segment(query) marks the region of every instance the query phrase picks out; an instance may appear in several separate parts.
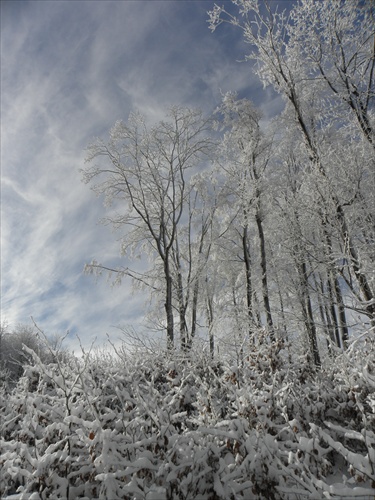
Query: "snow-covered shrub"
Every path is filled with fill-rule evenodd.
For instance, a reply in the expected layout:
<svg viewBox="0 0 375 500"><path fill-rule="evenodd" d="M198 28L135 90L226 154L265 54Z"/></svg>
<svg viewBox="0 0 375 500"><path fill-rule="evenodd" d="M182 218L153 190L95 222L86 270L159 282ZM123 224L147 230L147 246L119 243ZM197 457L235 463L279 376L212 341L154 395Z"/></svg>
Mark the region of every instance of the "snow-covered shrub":
<svg viewBox="0 0 375 500"><path fill-rule="evenodd" d="M69 358L45 364L33 353L33 364L29 366L15 388L1 394L1 415L0 494L2 498L74 499L200 499L266 499L369 498L375 494L374 461L375 446L374 425L375 404L374 351L372 343L365 349L356 344L336 359L336 367L328 366L317 371L303 358L288 359L281 341L271 344L260 334L256 341L245 348L242 359L226 357L220 360L212 360L192 351L189 355L140 352L127 356L85 356L81 359Z"/></svg>

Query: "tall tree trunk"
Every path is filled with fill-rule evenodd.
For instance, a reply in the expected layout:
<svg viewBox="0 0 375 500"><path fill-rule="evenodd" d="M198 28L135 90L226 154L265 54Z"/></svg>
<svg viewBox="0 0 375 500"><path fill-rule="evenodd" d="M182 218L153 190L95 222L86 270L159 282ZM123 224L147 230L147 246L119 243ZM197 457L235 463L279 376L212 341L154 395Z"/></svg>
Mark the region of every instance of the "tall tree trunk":
<svg viewBox="0 0 375 500"><path fill-rule="evenodd" d="M320 292L323 299L322 306L323 310L322 314L324 314L327 333L326 337L327 339L327 346L330 357L333 357L334 353L332 349L333 345L337 344L337 331L336 324L335 326L331 317L330 307L332 306L332 301L327 301L323 279L320 276ZM333 311L335 314L335 310L333 306Z"/></svg>
<svg viewBox="0 0 375 500"><path fill-rule="evenodd" d="M243 323L243 316L239 313L240 309L237 300L236 296L236 292L234 283L232 283L232 294L234 310L236 329L239 339L239 343L237 343L237 335L235 338L235 347L238 358L238 363L242 363L243 358L244 336L242 331ZM250 341L254 342L254 338L250 337ZM239 352L237 349L239 344Z"/></svg>
<svg viewBox="0 0 375 500"><path fill-rule="evenodd" d="M176 235L175 240L175 246L172 250L173 261L176 269L177 278L176 289L179 317L180 341L182 350L185 351L188 345L188 330L186 318L186 313L188 301L188 296L184 296L184 290L180 257L179 241Z"/></svg>
<svg viewBox="0 0 375 500"><path fill-rule="evenodd" d="M297 263L299 274L301 297L302 310L306 329L308 337L311 352L315 366L320 367L321 363L320 356L318 348L317 340L316 327L313 316L313 311L311 299L309 292L308 285L308 278L307 267L306 263L303 261Z"/></svg>
<svg viewBox="0 0 375 500"><path fill-rule="evenodd" d="M289 340L285 310L284 302L282 294L282 288L280 282L279 274L278 272L278 268L275 261L275 256L272 247L270 249L271 260L270 260L274 277L275 275L275 282L277 289L279 300L280 308L281 324L281 328L278 324L278 329L283 330L284 332L284 337L289 347ZM291 354L288 346L289 360L291 364Z"/></svg>
<svg viewBox="0 0 375 500"><path fill-rule="evenodd" d="M331 310L335 311L335 304L336 302L338 313L338 319L336 315L332 316L333 320L334 318L335 332L338 347L346 348L349 338L349 332L346 318L345 305L337 271L333 265L334 258L333 253L333 248L331 236L327 229L327 216L325 216L323 220L323 229L326 241L327 254L326 258L328 261L328 288L331 300ZM341 338L340 340L337 330L339 326L341 334ZM335 302L333 299L335 296Z"/></svg>
<svg viewBox="0 0 375 500"><path fill-rule="evenodd" d="M316 291L319 310L321 320L321 324L326 336L327 340L327 345L331 354L331 346L330 342L336 343L338 339L335 339L332 322L329 314L328 314L327 302L327 298L324 292L324 281L320 273L313 273L314 287ZM311 267L311 261L310 264Z"/></svg>
<svg viewBox="0 0 375 500"><path fill-rule="evenodd" d="M191 332L188 341L188 347L191 348L195 337L196 332L197 320L198 297L199 293L199 282L198 277L196 277L196 281L194 285L193 293L192 308L192 319Z"/></svg>
<svg viewBox="0 0 375 500"><path fill-rule="evenodd" d="M339 332L338 321L336 312L335 303L332 285L332 278L331 273L328 274L327 283L327 287L329 299L329 309L332 326L334 334L335 344L336 342L337 347L341 348L341 340Z"/></svg>
<svg viewBox="0 0 375 500"><path fill-rule="evenodd" d="M260 214L258 208L255 216L257 225L260 244L261 267L262 277L262 286L263 302L266 314L266 319L270 337L271 341L275 340L273 323L271 311L270 307L269 294L268 284L267 277L267 262L265 246L265 240L262 222Z"/></svg>
<svg viewBox="0 0 375 500"><path fill-rule="evenodd" d="M164 269L166 284L166 295L165 308L167 323L167 349L170 350L174 349L174 328L173 305L173 285L172 278L170 274L169 262L167 256L164 261Z"/></svg>
<svg viewBox="0 0 375 500"><path fill-rule="evenodd" d="M186 304L184 300L183 285L182 280L182 276L180 271L178 271L177 276L177 295L179 310L180 336L181 348L183 351L187 349L188 345L188 330L186 320Z"/></svg>
<svg viewBox="0 0 375 500"><path fill-rule="evenodd" d="M203 250L204 240L208 230L208 226L206 224L202 224L202 229L198 253L198 260L193 291L192 310L192 318L191 333L189 339L189 347L191 347L194 338L196 333L197 319L198 300L200 287L200 277L203 270L202 261ZM211 245L209 245L207 252L204 258L204 265L206 265L209 257ZM208 281L206 276L206 289L207 287L207 281Z"/></svg>
<svg viewBox="0 0 375 500"><path fill-rule="evenodd" d="M214 317L213 302L212 298L208 294L207 297L207 309L208 329L209 339L210 355L213 360L214 354L214 350L215 346L213 328Z"/></svg>
<svg viewBox="0 0 375 500"><path fill-rule="evenodd" d="M337 274L334 277L334 287L337 303L339 323L340 327L341 335L341 343L343 348L346 349L349 338L349 334L347 322L346 317L345 306L343 296L340 285Z"/></svg>
<svg viewBox="0 0 375 500"><path fill-rule="evenodd" d="M249 250L248 233L248 228L246 225L243 229L242 240L243 252L243 256L245 267L246 296L247 309L247 313L249 326L249 337L253 336L253 326L255 322L254 320L252 299L253 293L252 285L251 266L251 259Z"/></svg>

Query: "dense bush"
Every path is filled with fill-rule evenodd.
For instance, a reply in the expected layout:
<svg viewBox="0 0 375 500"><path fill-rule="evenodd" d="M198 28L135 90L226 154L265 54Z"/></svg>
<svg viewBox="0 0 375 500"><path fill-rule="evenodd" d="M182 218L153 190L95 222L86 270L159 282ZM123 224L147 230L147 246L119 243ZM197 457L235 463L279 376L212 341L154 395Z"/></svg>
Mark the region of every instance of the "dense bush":
<svg viewBox="0 0 375 500"><path fill-rule="evenodd" d="M50 363L56 355L62 358L65 356L65 350L61 346L62 339L56 336L48 339L40 329L36 326L21 324L16 325L12 330L5 324L0 325L0 387L5 385L9 388L14 387L17 382L23 374L25 365L31 365L34 361L33 355L23 348L24 346L30 349L37 354L39 359L45 363ZM51 349L52 345L56 349Z"/></svg>
<svg viewBox="0 0 375 500"><path fill-rule="evenodd" d="M17 325L14 329L10 330L6 325L1 325L0 332L0 384L14 385L23 374L23 366L29 364L33 360L23 349L23 345L25 345L37 353L44 360L46 360L43 352L44 346L36 334L35 329L30 326L24 325Z"/></svg>
<svg viewBox="0 0 375 500"><path fill-rule="evenodd" d="M358 344L339 356L325 368L317 372L305 359L294 358L293 365L287 360L281 342L268 345L263 338L245 355L241 363L234 363L230 358L213 361L195 353L185 356L143 351L117 357L107 355L65 359L45 365L32 350L26 350L34 360L12 391L3 390L1 397L1 418L0 495L5 499L164 499L268 499L373 498L375 490L375 351L373 342Z"/></svg>

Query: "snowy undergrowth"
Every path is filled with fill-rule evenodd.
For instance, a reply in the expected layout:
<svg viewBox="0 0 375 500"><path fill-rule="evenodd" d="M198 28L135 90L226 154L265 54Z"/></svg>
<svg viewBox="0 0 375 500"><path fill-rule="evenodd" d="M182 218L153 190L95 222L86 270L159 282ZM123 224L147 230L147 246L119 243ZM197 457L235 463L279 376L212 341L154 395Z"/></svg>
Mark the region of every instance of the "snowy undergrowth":
<svg viewBox="0 0 375 500"><path fill-rule="evenodd" d="M327 363L327 367L317 372L302 358L290 363L281 343L267 344L260 339L258 345L244 355L242 363L235 363L230 358L212 361L194 353L187 357L141 352L128 357L87 357L45 365L33 353L34 365L26 368L24 376L12 392L1 394L1 417L0 496L5 499L154 499L270 499L373 498L375 494L375 353L373 343L357 346Z"/></svg>

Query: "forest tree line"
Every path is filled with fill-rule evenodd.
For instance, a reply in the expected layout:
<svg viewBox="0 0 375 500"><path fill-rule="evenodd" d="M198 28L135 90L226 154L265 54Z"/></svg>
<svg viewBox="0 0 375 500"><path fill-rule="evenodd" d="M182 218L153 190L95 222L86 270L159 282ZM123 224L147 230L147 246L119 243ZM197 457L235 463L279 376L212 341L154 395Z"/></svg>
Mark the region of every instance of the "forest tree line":
<svg viewBox="0 0 375 500"><path fill-rule="evenodd" d="M166 331L167 345L171 350L178 342L183 350L189 349L197 335L207 339L213 356L216 342L241 348L250 343L258 330L266 330L269 340L281 339L300 346L319 367L323 350L332 354L336 348L345 349L350 335L359 335L375 326L374 269L375 246L374 157L374 7L372 2L340 2L304 0L293 5L291 12L282 12L266 2L233 2L239 13L216 6L209 14L212 31L225 22L241 30L250 48L248 58L265 86L270 86L285 100L284 110L270 121L263 119L260 110L249 99L241 99L234 93L226 93L213 116L206 117L202 111L176 106L168 110L165 119L153 125L135 111L126 122L118 121L110 132L109 140L97 140L88 148L87 165L83 172L84 179L110 205L106 221L121 233L121 254L129 261L133 258L147 258L148 268L112 267L110 263L91 262L85 269L90 273L110 272L118 284L125 276L149 291L152 301L152 321Z"/></svg>

